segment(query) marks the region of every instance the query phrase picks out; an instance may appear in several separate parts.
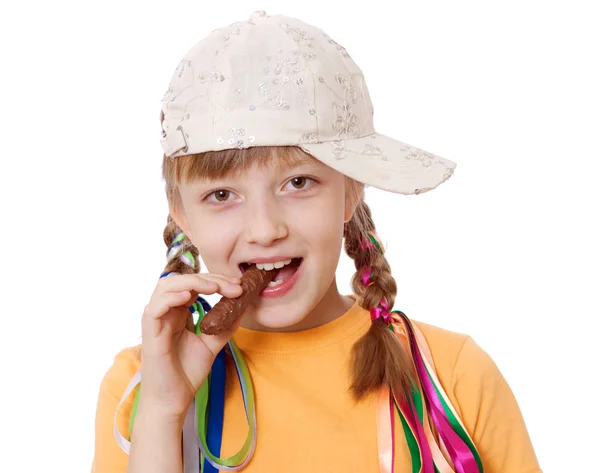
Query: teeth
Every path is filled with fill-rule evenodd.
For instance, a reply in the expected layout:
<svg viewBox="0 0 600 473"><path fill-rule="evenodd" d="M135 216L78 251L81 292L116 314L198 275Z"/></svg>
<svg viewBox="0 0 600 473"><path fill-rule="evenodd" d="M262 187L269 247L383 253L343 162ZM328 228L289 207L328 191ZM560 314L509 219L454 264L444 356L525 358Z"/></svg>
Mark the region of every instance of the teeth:
<svg viewBox="0 0 600 473"><path fill-rule="evenodd" d="M289 260L272 263L257 263L256 266L259 269L270 270L282 268L282 267L291 263L292 259L287 259Z"/></svg>
<svg viewBox="0 0 600 473"><path fill-rule="evenodd" d="M268 285L269 287L273 287L278 285L282 283L284 281L282 280L277 280L275 281L269 282Z"/></svg>

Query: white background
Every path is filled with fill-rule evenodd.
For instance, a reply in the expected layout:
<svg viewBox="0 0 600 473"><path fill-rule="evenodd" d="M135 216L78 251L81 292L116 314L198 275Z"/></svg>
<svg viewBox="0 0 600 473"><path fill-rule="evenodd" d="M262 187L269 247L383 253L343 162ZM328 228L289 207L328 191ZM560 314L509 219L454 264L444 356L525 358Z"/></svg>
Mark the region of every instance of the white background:
<svg viewBox="0 0 600 473"><path fill-rule="evenodd" d="M597 372L597 320L600 315L599 288L600 119L599 18L597 2L567 1L371 1L361 3L312 1L187 1L137 2L7 2L0 13L2 111L0 115L2 236L1 329L0 471L89 471L93 454L95 404L101 380L119 349L140 343L140 317L166 261L162 233L168 212L160 175L159 104L177 63L193 44L214 29L248 17L255 9L296 17L321 28L348 50L365 74L375 108L376 130L458 162L455 176L434 191L417 196L402 196L369 189L367 197L399 287L395 308L418 320L469 334L492 355L516 394L544 472L599 471L590 458L598 445ZM339 286L347 294L353 265L344 254L339 267Z"/></svg>

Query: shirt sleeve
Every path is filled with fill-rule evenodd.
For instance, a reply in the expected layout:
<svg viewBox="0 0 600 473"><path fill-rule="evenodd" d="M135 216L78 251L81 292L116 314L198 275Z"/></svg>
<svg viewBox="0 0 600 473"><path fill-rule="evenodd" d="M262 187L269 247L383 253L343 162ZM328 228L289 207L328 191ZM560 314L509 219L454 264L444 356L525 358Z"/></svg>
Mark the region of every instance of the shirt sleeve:
<svg viewBox="0 0 600 473"><path fill-rule="evenodd" d="M529 436L522 414L512 390L489 354L479 347L471 337L467 337L458 356L453 372L452 383L454 397L457 399L465 428L469 432L482 460L485 473L542 473Z"/></svg>
<svg viewBox="0 0 600 473"><path fill-rule="evenodd" d="M94 456L91 469L91 473L126 473L128 465L128 456L121 448L114 437L113 426L115 411L129 383L139 368L140 363L136 348L127 348L119 353L115 358L112 365L103 378L100 386L97 404L95 423L95 439ZM127 439L129 426L129 417L132 409L135 392L135 388L120 408L117 418L117 425L121 434Z"/></svg>

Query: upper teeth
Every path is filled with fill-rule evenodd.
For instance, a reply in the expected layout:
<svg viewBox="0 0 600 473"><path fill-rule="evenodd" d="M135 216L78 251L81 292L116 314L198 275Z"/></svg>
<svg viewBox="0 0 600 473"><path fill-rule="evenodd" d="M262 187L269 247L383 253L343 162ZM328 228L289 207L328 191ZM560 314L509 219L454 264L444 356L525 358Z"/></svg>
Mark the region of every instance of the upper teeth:
<svg viewBox="0 0 600 473"><path fill-rule="evenodd" d="M257 269L266 270L270 270L282 268L282 267L291 263L292 259L271 263L257 263L256 265Z"/></svg>

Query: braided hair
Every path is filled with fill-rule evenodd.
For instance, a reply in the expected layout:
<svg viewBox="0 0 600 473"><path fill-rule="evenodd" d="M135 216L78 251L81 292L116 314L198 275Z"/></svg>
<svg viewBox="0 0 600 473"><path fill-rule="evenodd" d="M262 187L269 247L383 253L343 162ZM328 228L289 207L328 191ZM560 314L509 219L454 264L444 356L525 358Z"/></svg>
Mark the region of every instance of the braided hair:
<svg viewBox="0 0 600 473"><path fill-rule="evenodd" d="M199 252L188 237L186 236L169 214L165 228L163 232L163 239L167 248L167 263L161 277L165 277L172 273L187 274L197 273L200 271ZM193 315L190 310L186 324L187 329L194 332L195 328L193 320Z"/></svg>
<svg viewBox="0 0 600 473"><path fill-rule="evenodd" d="M411 358L390 328L391 320L390 311L393 306L397 292L397 285L392 275L390 266L384 255L381 243L377 237L370 209L362 196L352 217L346 225L344 231L346 253L353 259L357 270L352 279L352 287L359 300L360 306L370 311L372 322L367 333L353 345L351 357L351 392L356 400L360 400L368 394L376 391L383 385L388 385L399 398L407 398L416 381L412 366Z"/></svg>

